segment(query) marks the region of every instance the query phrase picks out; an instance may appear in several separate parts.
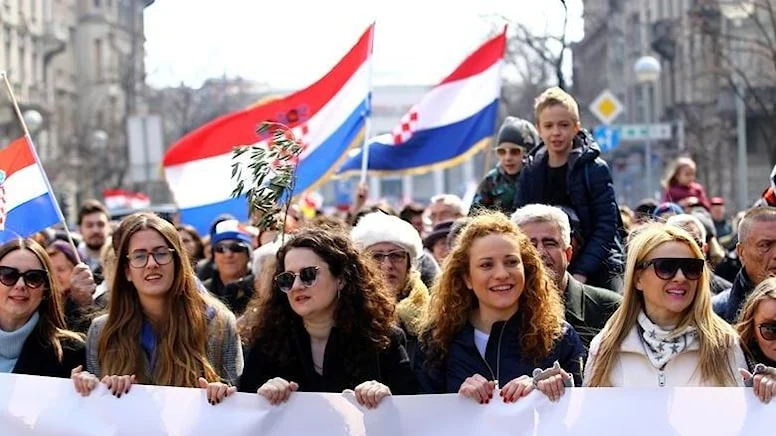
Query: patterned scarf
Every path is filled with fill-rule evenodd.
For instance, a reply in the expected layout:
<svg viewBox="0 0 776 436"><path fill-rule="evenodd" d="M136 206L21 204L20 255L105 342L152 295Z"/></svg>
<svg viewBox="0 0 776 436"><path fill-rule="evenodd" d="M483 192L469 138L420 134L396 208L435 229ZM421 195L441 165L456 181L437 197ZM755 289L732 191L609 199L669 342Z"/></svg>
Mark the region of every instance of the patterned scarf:
<svg viewBox="0 0 776 436"><path fill-rule="evenodd" d="M698 349L697 338L697 331L695 327L688 326L681 330L677 330L667 331L656 325L641 311L638 316L639 331L646 354L652 365L661 371L671 359L676 356L687 350Z"/></svg>

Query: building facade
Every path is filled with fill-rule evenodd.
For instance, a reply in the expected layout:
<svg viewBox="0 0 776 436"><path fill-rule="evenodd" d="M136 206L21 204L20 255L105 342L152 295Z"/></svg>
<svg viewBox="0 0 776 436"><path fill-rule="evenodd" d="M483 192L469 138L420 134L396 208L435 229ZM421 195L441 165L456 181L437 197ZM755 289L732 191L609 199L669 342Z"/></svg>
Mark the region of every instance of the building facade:
<svg viewBox="0 0 776 436"><path fill-rule="evenodd" d="M748 154L746 198L739 198L738 189L741 182L736 171L736 154L738 139L736 128L735 93L731 80L737 68L750 68L753 60L735 58L734 54L745 49L733 45L739 34L753 27L731 18L725 9L732 3L719 0L584 0L585 38L573 47L574 93L581 105L583 125L591 129L600 123L588 109L589 104L605 89L612 91L624 105L625 111L614 124L639 124L648 119L673 124L673 139L652 143L652 178L645 177L646 160L644 142L623 142L606 157L612 167L618 199L623 204L635 205L643 198L656 196L662 190L659 182L671 161L680 154L692 156L698 164L698 176L710 195L720 195L743 204L751 204L765 187L769 170L773 164L767 156L765 138L757 134L760 121L754 110L746 114L745 144ZM653 85L638 84L633 68L637 58L650 54L660 60L662 68L659 80ZM648 179L653 182L648 188L644 181Z"/></svg>
<svg viewBox="0 0 776 436"><path fill-rule="evenodd" d="M126 120L128 116L145 113L142 91L145 79L144 60L143 12L154 0L0 0L0 67L6 71L56 194L65 205L76 204L85 197L99 196L103 188L122 185L127 159ZM21 128L4 93L0 93L0 140L4 144L21 135Z"/></svg>

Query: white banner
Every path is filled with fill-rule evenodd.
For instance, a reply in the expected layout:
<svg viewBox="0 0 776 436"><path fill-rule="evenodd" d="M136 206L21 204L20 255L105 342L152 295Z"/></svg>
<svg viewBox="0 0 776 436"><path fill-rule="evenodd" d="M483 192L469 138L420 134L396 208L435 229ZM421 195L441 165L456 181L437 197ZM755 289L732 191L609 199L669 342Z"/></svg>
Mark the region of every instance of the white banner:
<svg viewBox="0 0 776 436"><path fill-rule="evenodd" d="M776 401L766 405L759 402L749 388L614 389L571 389L559 403L552 403L542 394L535 392L513 404L504 404L497 396L486 406L455 395L407 396L388 398L376 410L367 410L357 405L352 395L294 393L285 405L272 406L255 394L235 394L214 407L206 402L204 391L196 389L141 386L133 386L130 393L117 400L102 385L87 398L77 395L70 380L5 374L0 374L0 434L17 436L38 435L56 436L71 435L235 435L377 435L381 436L444 435L597 435L693 435L774 435L776 424Z"/></svg>

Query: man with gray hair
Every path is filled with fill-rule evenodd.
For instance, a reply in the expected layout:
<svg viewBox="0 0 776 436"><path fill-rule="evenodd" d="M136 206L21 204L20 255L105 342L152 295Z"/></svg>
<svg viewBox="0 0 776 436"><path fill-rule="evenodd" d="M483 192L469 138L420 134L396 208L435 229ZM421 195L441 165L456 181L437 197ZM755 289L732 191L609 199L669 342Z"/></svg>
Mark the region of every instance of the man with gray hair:
<svg viewBox="0 0 776 436"><path fill-rule="evenodd" d="M704 255L707 260L710 248L707 242L709 236L705 227L699 218L694 215L688 214L680 214L669 217L666 224L683 229L689 233L700 247ZM732 283L712 272L711 277L710 285L712 293L716 295L732 287Z"/></svg>
<svg viewBox="0 0 776 436"><path fill-rule="evenodd" d="M716 313L730 323L734 322L743 303L756 286L769 277L776 275L776 207L757 207L747 211L740 223L738 229L738 242L736 246L736 251L743 266L734 280L732 288L721 293L713 298L713 308Z"/></svg>
<svg viewBox="0 0 776 436"><path fill-rule="evenodd" d="M612 291L583 284L566 271L573 254L571 243L571 228L569 219L565 212L559 208L540 204L531 204L518 209L512 216L512 221L516 223L522 232L527 235L531 242L537 249L551 277L564 298L566 320L578 333L586 349L594 337L598 334L612 314L617 310L622 299L620 295Z"/></svg>
<svg viewBox="0 0 776 436"><path fill-rule="evenodd" d="M452 194L442 194L432 197L426 211L430 220L432 226L445 221L452 221L466 216L467 212L464 208L463 202L461 198Z"/></svg>

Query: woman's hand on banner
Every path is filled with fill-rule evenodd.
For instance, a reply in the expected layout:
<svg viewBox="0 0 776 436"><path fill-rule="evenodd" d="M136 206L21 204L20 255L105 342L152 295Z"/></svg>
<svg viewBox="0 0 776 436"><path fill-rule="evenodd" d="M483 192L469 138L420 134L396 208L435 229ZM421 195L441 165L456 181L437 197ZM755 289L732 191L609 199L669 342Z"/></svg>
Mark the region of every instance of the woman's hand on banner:
<svg viewBox="0 0 776 436"><path fill-rule="evenodd" d="M85 397L87 396L96 388L100 381L97 377L87 371L83 371L82 365L80 365L71 371L71 378L73 381L75 389L78 393Z"/></svg>
<svg viewBox="0 0 776 436"><path fill-rule="evenodd" d="M298 384L294 382L290 382L280 377L276 377L263 384L257 391L257 393L265 398L273 405L277 405L287 401L291 393L298 389Z"/></svg>
<svg viewBox="0 0 776 436"><path fill-rule="evenodd" d="M533 378L534 386L540 391L547 395L551 401L556 402L561 398L565 391L565 387L573 387L573 377L561 368L559 362L555 361L553 367L545 370L535 369Z"/></svg>
<svg viewBox="0 0 776 436"><path fill-rule="evenodd" d="M218 404L230 395L237 391L236 387L227 385L227 384L220 382L208 382L205 378L201 377L198 379L199 387L206 390L206 395L208 402L212 405Z"/></svg>
<svg viewBox="0 0 776 436"><path fill-rule="evenodd" d="M738 369L746 386L751 386L755 395L764 403L769 403L772 398L776 395L776 368L768 367L764 365L758 365L755 369L754 375L745 369Z"/></svg>
<svg viewBox="0 0 776 436"><path fill-rule="evenodd" d="M102 381L115 397L120 398L124 394L128 394L132 384L138 383L134 374L132 375L112 375L103 377Z"/></svg>
<svg viewBox="0 0 776 436"><path fill-rule="evenodd" d="M533 378L524 375L515 379L514 379L505 385L500 391L499 395L501 396L504 403L510 403L515 402L521 398L526 396L534 390Z"/></svg>
<svg viewBox="0 0 776 436"><path fill-rule="evenodd" d="M481 404L487 404L493 397L493 393L496 385L495 381L489 381L479 374L474 374L473 376L469 377L464 381L459 390L459 394L466 397L471 398Z"/></svg>
<svg viewBox="0 0 776 436"><path fill-rule="evenodd" d="M376 408L384 397L392 395L389 387L379 382L373 380L371 381L363 382L356 387L354 391L355 397L359 404L370 409Z"/></svg>

